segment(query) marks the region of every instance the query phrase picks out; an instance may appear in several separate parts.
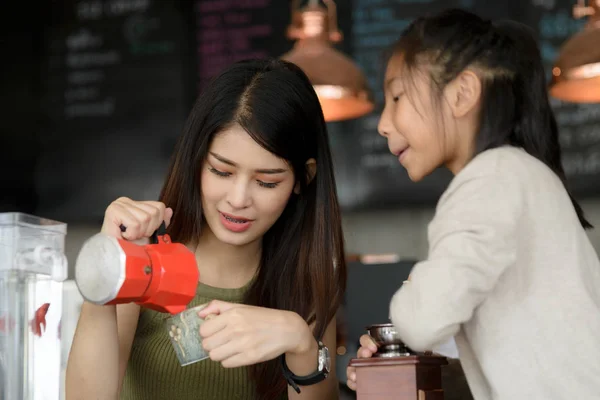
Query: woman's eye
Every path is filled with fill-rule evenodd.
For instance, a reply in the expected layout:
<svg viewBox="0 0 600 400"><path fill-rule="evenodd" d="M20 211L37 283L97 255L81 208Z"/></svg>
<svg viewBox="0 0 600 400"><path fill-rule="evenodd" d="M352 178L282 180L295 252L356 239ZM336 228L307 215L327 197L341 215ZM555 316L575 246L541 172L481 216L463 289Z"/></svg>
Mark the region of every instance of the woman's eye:
<svg viewBox="0 0 600 400"><path fill-rule="evenodd" d="M209 167L209 171L213 173L218 176L223 177L227 177L231 175L231 173L218 170L212 167Z"/></svg>
<svg viewBox="0 0 600 400"><path fill-rule="evenodd" d="M218 170L218 169L209 166L208 168L210 172L220 177L228 177L232 175L232 173ZM279 183L275 182L276 183L270 182L266 182L258 180L257 179L257 183L262 187L269 188L273 188L277 187Z"/></svg>
<svg viewBox="0 0 600 400"><path fill-rule="evenodd" d="M263 187L268 188L273 188L277 187L278 183L273 183L265 182L258 180L257 179L258 184Z"/></svg>

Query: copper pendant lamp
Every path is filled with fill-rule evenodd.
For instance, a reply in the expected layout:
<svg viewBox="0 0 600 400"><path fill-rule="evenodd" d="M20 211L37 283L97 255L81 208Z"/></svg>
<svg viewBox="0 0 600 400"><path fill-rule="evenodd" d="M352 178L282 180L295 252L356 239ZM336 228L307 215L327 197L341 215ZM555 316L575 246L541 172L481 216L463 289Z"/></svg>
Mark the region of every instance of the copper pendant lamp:
<svg viewBox="0 0 600 400"><path fill-rule="evenodd" d="M336 4L331 0L323 0L327 7L323 7L318 0L310 0L306 6L300 9L300 0L292 0L291 21L287 33L288 38L297 40L292 50L285 54L280 58L294 63L304 71L312 83L319 99L327 122L339 121L361 117L371 112L374 108L373 94L368 87L366 77L350 58L333 48L332 44L342 41L342 35L337 26Z"/></svg>
<svg viewBox="0 0 600 400"><path fill-rule="evenodd" d="M550 96L566 101L577 103L600 103L600 0L589 0L590 5L585 7L585 1L580 1L574 7L573 14L575 18L588 16L589 20L582 31L576 34L563 45L552 71L552 82L550 88Z"/></svg>

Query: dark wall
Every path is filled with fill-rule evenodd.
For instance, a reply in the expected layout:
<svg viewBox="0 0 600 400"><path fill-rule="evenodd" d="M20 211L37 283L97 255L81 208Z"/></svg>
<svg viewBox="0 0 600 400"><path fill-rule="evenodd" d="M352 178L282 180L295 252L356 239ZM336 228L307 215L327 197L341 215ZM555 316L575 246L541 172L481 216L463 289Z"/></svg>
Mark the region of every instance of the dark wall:
<svg viewBox="0 0 600 400"><path fill-rule="evenodd" d="M548 78L554 61L562 44L583 27L584 20L575 20L571 14L575 0L542 0L530 2L516 0L500 1L468 0L354 0L352 12L352 56L366 73L371 86L375 91L377 106L372 114L354 121L333 124L331 129L336 160L340 199L345 210L357 210L434 205L453 177L446 169L439 169L418 183L411 182L406 172L390 154L385 139L377 135L376 127L383 104L382 84L384 65L383 55L405 27L418 16L450 7L461 7L474 12L485 18L517 20L530 26L538 37L546 66ZM560 127L563 150L563 163L575 197L582 198L600 195L600 104L571 104L552 100Z"/></svg>
<svg viewBox="0 0 600 400"><path fill-rule="evenodd" d="M8 62L2 63L0 106L4 114L0 140L2 179L0 187L0 209L25 211L70 222L101 221L105 207L118 196L146 199L156 198L163 183L170 155L195 97L213 74L237 59L258 56L280 56L294 44L284 36L290 20L289 2L281 0L189 0L160 1L156 0L63 0L43 2L34 7L24 2L3 2L1 46ZM407 174L388 151L385 140L377 135L376 127L382 104L381 84L383 72L382 54L414 17L450 6L461 6L487 17L517 19L530 25L537 33L549 72L561 44L582 27L582 21L576 21L570 15L574 0L489 2L469 0L375 0L338 0L338 22L345 39L337 48L353 57L365 72L376 95L377 107L373 114L351 121L329 124L340 199L345 211L434 205L452 177L443 168L417 184L409 181ZM600 106L569 104L553 101L561 127L565 166L576 196L581 198L600 195Z"/></svg>
<svg viewBox="0 0 600 400"><path fill-rule="evenodd" d="M38 202L34 184L35 163L39 154L39 137L42 125L39 106L40 90L39 68L42 46L39 26L43 23L42 15L46 9L41 4L37 9L24 2L3 2L0 6L0 48L3 60L0 64L0 113L1 117L0 130L0 201L0 212L16 210L27 212L34 211Z"/></svg>

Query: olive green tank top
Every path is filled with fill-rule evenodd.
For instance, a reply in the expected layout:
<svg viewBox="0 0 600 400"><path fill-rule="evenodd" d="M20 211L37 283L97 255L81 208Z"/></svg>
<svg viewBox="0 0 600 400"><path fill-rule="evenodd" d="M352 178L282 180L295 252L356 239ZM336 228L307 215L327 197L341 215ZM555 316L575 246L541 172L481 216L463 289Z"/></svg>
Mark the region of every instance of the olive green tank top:
<svg viewBox="0 0 600 400"><path fill-rule="evenodd" d="M223 368L221 364L208 359L182 367L179 363L165 327L165 320L171 315L142 308L124 380L121 396L121 400L163 400L168 399L181 400L253 400L257 398L253 381L249 377L247 367L233 368ZM233 289L216 288L199 283L196 296L187 307L194 307L208 302L214 299L231 302L242 303L245 292L250 283L241 288ZM287 400L287 393L281 398Z"/></svg>

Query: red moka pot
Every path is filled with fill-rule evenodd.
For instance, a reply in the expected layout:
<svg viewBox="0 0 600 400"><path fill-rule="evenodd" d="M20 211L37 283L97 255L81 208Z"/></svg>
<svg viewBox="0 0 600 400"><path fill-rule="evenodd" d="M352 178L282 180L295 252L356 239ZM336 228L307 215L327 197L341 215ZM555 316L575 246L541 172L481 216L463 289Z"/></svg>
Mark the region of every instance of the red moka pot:
<svg viewBox="0 0 600 400"><path fill-rule="evenodd" d="M75 280L80 293L86 301L100 305L124 304L133 302L143 307L172 314L183 312L195 296L199 279L199 273L194 253L182 244L172 242L163 225L151 238L150 244L143 245L99 233L87 240L82 247L76 261L75 270Z"/></svg>

